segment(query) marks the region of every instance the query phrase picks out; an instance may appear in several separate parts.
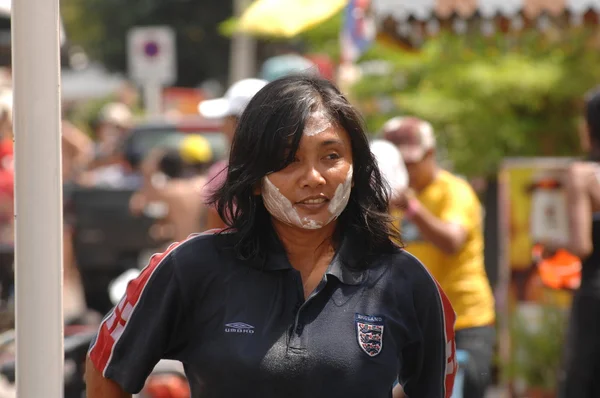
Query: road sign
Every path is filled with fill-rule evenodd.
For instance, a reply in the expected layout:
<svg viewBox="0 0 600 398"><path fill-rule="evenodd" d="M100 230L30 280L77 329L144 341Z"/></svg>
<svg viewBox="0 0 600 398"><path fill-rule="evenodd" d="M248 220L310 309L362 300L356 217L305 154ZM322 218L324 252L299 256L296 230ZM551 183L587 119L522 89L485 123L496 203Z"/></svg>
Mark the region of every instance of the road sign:
<svg viewBox="0 0 600 398"><path fill-rule="evenodd" d="M154 26L150 27L136 27L131 29L128 34L128 63L130 78L140 84L156 84L169 85L174 83L176 79L176 51L175 34L172 28L165 26Z"/></svg>

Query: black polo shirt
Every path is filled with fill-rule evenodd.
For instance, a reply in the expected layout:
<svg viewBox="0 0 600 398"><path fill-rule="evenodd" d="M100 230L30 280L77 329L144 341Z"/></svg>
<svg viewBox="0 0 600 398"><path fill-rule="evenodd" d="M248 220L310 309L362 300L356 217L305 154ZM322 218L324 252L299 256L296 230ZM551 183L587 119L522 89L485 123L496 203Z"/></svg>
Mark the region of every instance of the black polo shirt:
<svg viewBox="0 0 600 398"><path fill-rule="evenodd" d="M379 256L367 270L357 270L352 260L359 257L350 239L344 239L321 282L305 301L300 273L292 268L280 246L271 251L260 267L236 258L229 246L236 238L236 233L224 235L202 234L170 247L166 253L154 256L138 278L129 284L126 295L102 323L98 336L90 349L90 356L97 369L131 393L138 393L156 363L162 358L179 360L184 364L193 397L304 397L308 398L355 397L391 397L393 383L398 379L410 398L449 398L457 365L454 358L454 314L448 300L419 261L401 249L395 253Z"/></svg>

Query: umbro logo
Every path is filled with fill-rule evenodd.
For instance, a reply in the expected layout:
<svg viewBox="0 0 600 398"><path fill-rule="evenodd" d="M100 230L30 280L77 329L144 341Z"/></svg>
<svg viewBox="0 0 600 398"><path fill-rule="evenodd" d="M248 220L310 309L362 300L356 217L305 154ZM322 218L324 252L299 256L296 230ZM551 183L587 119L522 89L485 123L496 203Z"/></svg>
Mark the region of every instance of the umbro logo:
<svg viewBox="0 0 600 398"><path fill-rule="evenodd" d="M254 326L241 322L233 322L235 323L230 323L225 325L225 332L228 333L238 333L253 334L254 332Z"/></svg>

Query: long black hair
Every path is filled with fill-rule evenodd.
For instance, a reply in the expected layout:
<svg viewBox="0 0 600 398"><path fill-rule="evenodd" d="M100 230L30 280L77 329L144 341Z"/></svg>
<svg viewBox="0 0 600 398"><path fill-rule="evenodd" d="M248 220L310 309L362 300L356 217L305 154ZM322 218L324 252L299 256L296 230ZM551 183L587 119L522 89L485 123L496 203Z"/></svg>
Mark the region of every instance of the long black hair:
<svg viewBox="0 0 600 398"><path fill-rule="evenodd" d="M255 95L246 108L239 121L232 144L226 181L212 196L211 203L216 206L218 213L230 228L236 230L239 237L235 247L238 257L246 259L264 258L268 241L274 232L269 215L260 196L254 193L262 178L269 173L283 169L293 161L301 139L305 124L311 112L319 108L348 133L351 141L353 157L353 186L348 205L337 220L336 237L349 233L359 237L360 251L367 257L394 250L396 245L392 240L400 241L398 231L394 226L388 211L389 203L386 184L380 173L375 159L371 152L361 116L332 83L317 76L303 74L288 76L271 82Z"/></svg>

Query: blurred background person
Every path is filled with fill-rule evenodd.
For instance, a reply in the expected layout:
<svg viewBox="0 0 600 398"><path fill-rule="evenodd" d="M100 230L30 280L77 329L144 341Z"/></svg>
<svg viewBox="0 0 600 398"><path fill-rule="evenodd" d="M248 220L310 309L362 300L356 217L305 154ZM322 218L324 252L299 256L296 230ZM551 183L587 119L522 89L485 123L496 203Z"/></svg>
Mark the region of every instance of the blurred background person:
<svg viewBox="0 0 600 398"><path fill-rule="evenodd" d="M600 90L596 89L586 98L585 121L581 134L583 148L589 153L586 160L573 163L569 168L566 183L566 192L569 221L569 251L582 259L581 283L573 298L570 321L565 350L565 370L561 377L561 384L558 397L565 398L575 397L588 398L600 396L600 163Z"/></svg>
<svg viewBox="0 0 600 398"><path fill-rule="evenodd" d="M204 165L209 164L212 160L212 153L210 145L207 139L201 136L191 136L184 139L179 149L157 149L150 153L142 163L143 184L141 188L134 195L131 200L131 209L134 214L141 214L145 213L159 219L151 231L157 241L183 241L192 234L200 232L205 229L207 209L201 191L206 182L206 176L198 171Z"/></svg>
<svg viewBox="0 0 600 398"><path fill-rule="evenodd" d="M199 104L199 111L202 116L211 119L222 118L224 122L222 130L230 145L231 143L240 118L247 105L255 94L267 84L267 81L259 79L245 79L237 82L230 87L222 98L213 99L204 101ZM203 194L206 199L222 185L225 180L227 172L228 160L226 159L214 164L210 169L206 177L207 182L203 190ZM206 222L206 229L224 228L225 224L213 207L209 207Z"/></svg>
<svg viewBox="0 0 600 398"><path fill-rule="evenodd" d="M114 156L118 149L126 134L133 124L133 116L131 111L127 105L117 102L113 102L105 105L100 111L97 119L94 124L95 150L95 157L94 161L90 167L94 168L114 164L115 160Z"/></svg>
<svg viewBox="0 0 600 398"><path fill-rule="evenodd" d="M401 233L406 250L421 260L438 281L448 296L457 315L455 328L457 349L465 351L469 354L468 363L463 367L465 375L464 398L482 398L491 379L491 368L495 342L495 314L493 294L484 268L482 209L477 196L467 181L457 177L439 167L436 160L436 141L432 127L428 122L412 117L395 117L386 122L382 128L384 138L396 145L402 155L409 177L409 188L398 195L393 206L401 212Z"/></svg>
<svg viewBox="0 0 600 398"><path fill-rule="evenodd" d="M68 119L62 119L62 160L63 184L73 183L89 165L94 157L94 144L92 139L73 124Z"/></svg>
<svg viewBox="0 0 600 398"><path fill-rule="evenodd" d="M375 156L379 168L382 175L389 186L389 195L393 203L400 198L399 197L408 187L408 173L404 164L401 153L395 145L388 141L380 139L376 139L371 142L370 147L372 152Z"/></svg>
<svg viewBox="0 0 600 398"><path fill-rule="evenodd" d="M133 116L130 110L125 104L115 102L104 105L94 123L94 157L79 180L80 185L113 188L139 188L141 177L130 160L131 156L138 157L138 153L129 153L138 150L137 148L130 148L126 146L126 141L130 131L134 124Z"/></svg>

